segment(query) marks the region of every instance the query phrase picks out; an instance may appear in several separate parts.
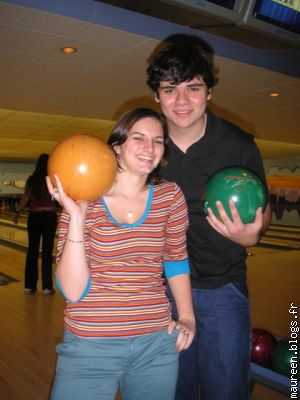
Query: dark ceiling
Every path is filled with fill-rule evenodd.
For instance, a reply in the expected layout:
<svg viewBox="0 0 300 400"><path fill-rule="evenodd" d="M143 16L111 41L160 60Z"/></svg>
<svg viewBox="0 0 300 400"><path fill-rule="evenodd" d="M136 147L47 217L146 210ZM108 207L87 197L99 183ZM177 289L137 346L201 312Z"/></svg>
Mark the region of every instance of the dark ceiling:
<svg viewBox="0 0 300 400"><path fill-rule="evenodd" d="M186 5L182 5L172 2L172 7L167 0L94 0L99 2L108 4L165 20L189 27L247 45L263 50L294 50L299 49L298 45L285 42L276 38L267 36L268 35L258 33L230 21L215 17L211 17L203 13L203 11Z"/></svg>

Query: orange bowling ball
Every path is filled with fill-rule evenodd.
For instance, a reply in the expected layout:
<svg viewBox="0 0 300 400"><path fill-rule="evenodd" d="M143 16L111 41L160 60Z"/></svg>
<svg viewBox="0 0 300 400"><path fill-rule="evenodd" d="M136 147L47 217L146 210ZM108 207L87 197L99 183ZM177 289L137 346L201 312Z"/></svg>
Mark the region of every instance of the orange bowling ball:
<svg viewBox="0 0 300 400"><path fill-rule="evenodd" d="M102 140L94 135L86 134L76 134L60 141L54 148L49 157L48 164L48 174L54 187L55 185L54 174L57 174L62 183L65 192L74 200L81 200L94 201L108 191L112 185L117 171L117 164L116 157L112 149Z"/></svg>

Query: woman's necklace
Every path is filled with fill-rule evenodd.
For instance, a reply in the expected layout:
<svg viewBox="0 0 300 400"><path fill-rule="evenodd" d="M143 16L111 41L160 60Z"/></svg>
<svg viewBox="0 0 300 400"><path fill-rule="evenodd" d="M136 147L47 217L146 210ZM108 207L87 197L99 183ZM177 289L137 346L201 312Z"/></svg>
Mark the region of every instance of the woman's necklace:
<svg viewBox="0 0 300 400"><path fill-rule="evenodd" d="M131 218L133 217L133 213L130 209L127 213L127 215L130 219Z"/></svg>

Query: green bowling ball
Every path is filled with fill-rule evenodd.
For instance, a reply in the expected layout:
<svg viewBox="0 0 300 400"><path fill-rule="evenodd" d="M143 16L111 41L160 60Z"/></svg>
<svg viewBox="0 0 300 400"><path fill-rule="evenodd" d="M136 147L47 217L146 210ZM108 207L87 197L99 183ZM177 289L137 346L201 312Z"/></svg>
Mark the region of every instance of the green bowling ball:
<svg viewBox="0 0 300 400"><path fill-rule="evenodd" d="M254 221L257 208L262 207L264 211L267 203L267 191L265 185L257 175L249 169L241 167L228 167L218 171L208 179L201 195L204 211L207 215L207 209L211 208L214 213L217 217L219 216L217 208L215 204L217 200L221 201L225 210L230 218L232 219L228 201L232 198L238 210L242 221L246 224Z"/></svg>
<svg viewBox="0 0 300 400"><path fill-rule="evenodd" d="M271 365L273 370L283 375L290 377L291 373L292 365L295 371L295 365L299 365L299 357L298 352L294 350L290 350L291 346L288 340L280 340L274 349L271 355Z"/></svg>

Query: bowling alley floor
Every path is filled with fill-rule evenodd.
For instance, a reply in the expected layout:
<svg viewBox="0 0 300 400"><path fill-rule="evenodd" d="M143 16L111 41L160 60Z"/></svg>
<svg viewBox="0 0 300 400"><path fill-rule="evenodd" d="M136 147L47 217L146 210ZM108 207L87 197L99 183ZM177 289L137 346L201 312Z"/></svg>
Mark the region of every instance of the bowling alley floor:
<svg viewBox="0 0 300 400"><path fill-rule="evenodd" d="M0 215L0 310L1 326L0 335L1 345L0 370L0 387L1 399L10 400L47 400L52 381L55 364L55 346L61 339L63 328L63 311L64 301L58 292L53 296L43 296L40 290L35 295L25 295L23 291L24 287L24 278L23 274L27 243L26 218L21 221L17 227L10 223L10 218ZM288 338L290 334L289 330L291 318L288 312L290 304L300 305L300 265L299 260L300 250L294 239L290 248L287 244L289 233L281 234L276 237L282 235L282 245L275 246L268 244L264 247L254 247L249 250L248 269L252 322L252 326L266 329L277 336ZM282 394L260 384L255 384L251 400L282 400L290 398ZM296 233L291 235L293 239L298 233L296 228Z"/></svg>

